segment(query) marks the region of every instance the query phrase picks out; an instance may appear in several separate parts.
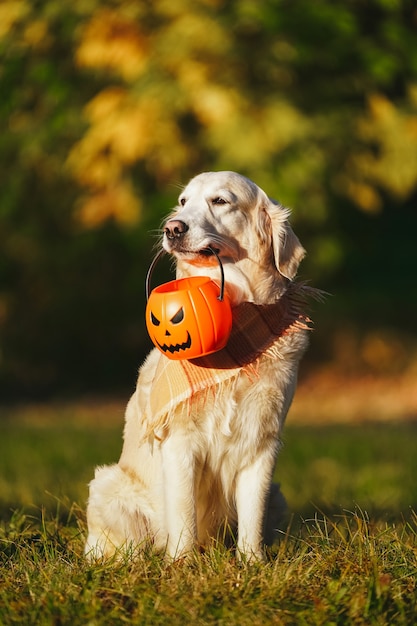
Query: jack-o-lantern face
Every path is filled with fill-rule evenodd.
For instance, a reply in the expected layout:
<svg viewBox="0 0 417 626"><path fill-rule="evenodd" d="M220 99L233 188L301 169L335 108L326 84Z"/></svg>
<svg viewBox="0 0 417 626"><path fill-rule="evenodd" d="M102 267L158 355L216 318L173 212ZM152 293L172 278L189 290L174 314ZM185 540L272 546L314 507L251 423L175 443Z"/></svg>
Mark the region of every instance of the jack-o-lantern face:
<svg viewBox="0 0 417 626"><path fill-rule="evenodd" d="M170 359L192 359L219 350L226 344L231 328L231 308L227 299L220 301L218 297L219 289L215 283L206 277L194 277L169 282L154 289L150 295L146 310L146 323L149 334L156 347Z"/></svg>
<svg viewBox="0 0 417 626"><path fill-rule="evenodd" d="M161 322L151 310L150 312L152 325L155 327L154 332L155 339L160 350L165 353L168 352L172 354L191 348L191 337L189 331L184 328L179 328L179 326L184 320L184 307L182 306L172 318L166 321L161 333L155 329L160 326ZM156 339L156 335L160 336L163 334L164 343L162 344ZM186 334L185 340L180 343L177 343L185 332ZM178 341L176 343L172 343L172 335Z"/></svg>

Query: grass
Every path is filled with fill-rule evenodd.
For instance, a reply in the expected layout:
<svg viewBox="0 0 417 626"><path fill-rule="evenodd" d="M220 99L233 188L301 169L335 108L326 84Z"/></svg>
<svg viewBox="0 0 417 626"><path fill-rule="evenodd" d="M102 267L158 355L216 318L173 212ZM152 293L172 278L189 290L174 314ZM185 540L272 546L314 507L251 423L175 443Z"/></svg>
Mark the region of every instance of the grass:
<svg viewBox="0 0 417 626"><path fill-rule="evenodd" d="M0 624L44 625L195 624L259 625L268 624L359 624L413 624L417 622L416 590L417 570L417 494L415 440L417 427L414 423L325 426L288 426L277 472L293 516L263 565L237 564L233 554L219 545L204 554L194 554L188 563L169 565L152 552L140 554L136 561L90 565L82 557L85 528L84 509L88 483L95 464L115 461L120 453L123 410L116 405L96 407L42 407L37 410L3 411L0 417L0 544Z"/></svg>

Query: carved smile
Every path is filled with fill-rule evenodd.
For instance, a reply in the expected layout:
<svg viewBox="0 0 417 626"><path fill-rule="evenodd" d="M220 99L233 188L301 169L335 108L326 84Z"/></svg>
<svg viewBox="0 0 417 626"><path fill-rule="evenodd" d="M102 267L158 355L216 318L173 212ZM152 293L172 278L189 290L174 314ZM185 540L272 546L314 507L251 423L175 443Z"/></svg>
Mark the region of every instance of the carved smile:
<svg viewBox="0 0 417 626"><path fill-rule="evenodd" d="M185 350L190 348L191 344L191 337L188 331L187 333L187 339L184 343L180 344L170 345L165 344L161 345L158 341L157 343L159 348L164 352L169 352L172 354L176 352L180 352L181 350Z"/></svg>

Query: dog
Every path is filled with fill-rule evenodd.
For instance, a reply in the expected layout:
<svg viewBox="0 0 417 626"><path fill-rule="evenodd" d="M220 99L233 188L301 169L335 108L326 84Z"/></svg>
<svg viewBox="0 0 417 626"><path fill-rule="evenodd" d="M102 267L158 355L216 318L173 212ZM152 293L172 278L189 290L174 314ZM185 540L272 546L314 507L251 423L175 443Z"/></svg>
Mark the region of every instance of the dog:
<svg viewBox="0 0 417 626"><path fill-rule="evenodd" d="M88 535L84 552L91 558L108 558L126 548L141 549L150 543L172 560L186 557L197 547L203 547L225 536L225 529L237 530L236 551L239 558L251 561L263 560L265 543L270 540L278 522L277 517L285 502L278 485L271 485L284 422L296 387L298 364L308 344L308 324L300 323L296 314L282 332L276 332L270 347L255 357L252 363L234 368L230 379L187 403L179 402L159 421L153 419L150 398L159 395L155 380L157 368L169 360L155 348L151 351L140 370L136 389L126 408L123 450L118 464L97 468L90 487L87 511ZM189 182L180 195L178 205L165 222L162 243L164 250L175 257L177 278L204 275L218 281L219 268L214 254L220 258L224 269L225 289L234 311L250 302L256 311L283 304L294 286L298 267L305 254L305 250L289 224L290 211L269 198L254 182L234 171L200 173Z"/></svg>

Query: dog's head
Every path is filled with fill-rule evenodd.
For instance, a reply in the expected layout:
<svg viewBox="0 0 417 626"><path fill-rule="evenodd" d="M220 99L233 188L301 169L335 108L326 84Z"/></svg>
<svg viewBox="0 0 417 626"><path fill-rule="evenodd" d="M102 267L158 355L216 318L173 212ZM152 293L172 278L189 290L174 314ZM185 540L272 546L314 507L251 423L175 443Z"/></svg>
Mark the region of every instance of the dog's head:
<svg viewBox="0 0 417 626"><path fill-rule="evenodd" d="M234 172L224 171L203 173L191 180L180 195L178 204L164 225L163 249L177 257L177 275L188 275L206 273L209 269L218 265L211 250L216 251L224 264L227 281L236 287L240 294L235 289L234 300L248 299L257 300L271 299L272 295L256 296L261 284L270 292L279 281L294 279L305 251L288 223L289 210L273 201L252 181Z"/></svg>

